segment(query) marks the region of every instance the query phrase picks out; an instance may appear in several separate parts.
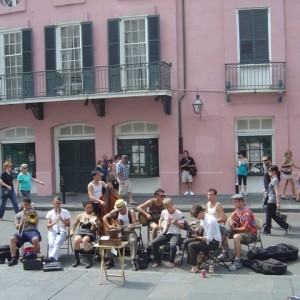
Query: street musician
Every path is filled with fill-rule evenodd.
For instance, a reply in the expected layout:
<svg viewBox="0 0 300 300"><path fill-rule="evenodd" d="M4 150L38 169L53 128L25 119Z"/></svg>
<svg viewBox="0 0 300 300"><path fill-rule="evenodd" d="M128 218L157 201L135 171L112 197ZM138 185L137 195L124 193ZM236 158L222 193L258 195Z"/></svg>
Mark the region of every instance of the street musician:
<svg viewBox="0 0 300 300"><path fill-rule="evenodd" d="M34 250L38 257L41 257L40 248L41 235L37 228L37 225L39 221L38 215L31 204L31 198L24 198L22 205L22 210L15 215L15 226L18 232L13 235L10 240L10 250L12 258L8 265L9 266L15 266L18 262L18 257L16 256L17 248L20 248L26 242L30 242L33 246Z"/></svg>
<svg viewBox="0 0 300 300"><path fill-rule="evenodd" d="M99 218L96 214L93 209L93 201L88 201L84 203L84 212L78 215L77 216L72 227L70 231L71 238L75 233L77 225L79 225L79 228L75 236L74 247L75 256L75 260L71 266L76 267L80 264L80 260L79 256L80 252L80 244L83 243L84 250L87 256L88 261L84 268L88 268L92 267L93 262L92 261L92 254L93 254L91 242L96 241L96 233L97 229L100 225Z"/></svg>
<svg viewBox="0 0 300 300"><path fill-rule="evenodd" d="M155 239L157 235L158 229L159 231L158 223L161 213L164 208L163 204L163 200L165 197L165 193L163 189L159 188L155 190L154 194L155 198L152 198L148 200L142 204L137 207L137 211L139 212L138 218L141 224L144 225L148 225L151 230L151 240Z"/></svg>
<svg viewBox="0 0 300 300"><path fill-rule="evenodd" d="M68 210L61 208L61 200L57 195L52 201L54 208L47 213L46 217L48 233L48 244L49 248L48 255L49 262L53 262L57 261L60 255L60 248L62 244L66 241L67 237L67 229L70 225L70 214Z"/></svg>
<svg viewBox="0 0 300 300"><path fill-rule="evenodd" d="M137 235L134 229L136 226L136 220L135 211L127 207L127 202L122 199L118 199L115 203L114 210L107 214L103 217L103 221L104 225L108 228L112 228L114 226L109 223L111 219L117 220L123 228L122 235L121 239L124 241L128 241L130 246L130 251L132 270L137 272L139 268L137 261ZM108 255L109 259L106 264L106 267L113 267L114 263L111 252L109 250Z"/></svg>

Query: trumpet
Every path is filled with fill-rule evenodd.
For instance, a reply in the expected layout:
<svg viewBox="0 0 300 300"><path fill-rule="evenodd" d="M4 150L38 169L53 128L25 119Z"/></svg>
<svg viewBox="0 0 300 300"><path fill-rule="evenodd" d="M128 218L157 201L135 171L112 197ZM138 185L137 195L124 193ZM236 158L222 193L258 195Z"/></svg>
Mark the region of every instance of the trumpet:
<svg viewBox="0 0 300 300"><path fill-rule="evenodd" d="M19 228L19 235L22 236L24 229L25 225L30 224L34 224L34 225L38 222L38 218L35 212L34 208L34 204L32 202L31 206L31 210L28 210L24 211L24 213L23 217L21 221L21 224Z"/></svg>

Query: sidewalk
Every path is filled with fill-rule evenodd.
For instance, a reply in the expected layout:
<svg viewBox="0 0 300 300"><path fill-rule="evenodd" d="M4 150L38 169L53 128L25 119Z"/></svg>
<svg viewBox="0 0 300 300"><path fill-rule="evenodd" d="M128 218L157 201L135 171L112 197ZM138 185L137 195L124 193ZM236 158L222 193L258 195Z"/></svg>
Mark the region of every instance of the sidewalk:
<svg viewBox="0 0 300 300"><path fill-rule="evenodd" d="M207 196L202 194L202 195L189 196L177 195L170 195L174 202L176 207L180 210L184 212L189 212L191 208L194 203L199 203L203 205L207 204ZM66 193L65 200L65 204L63 204L63 207L71 211L82 210L82 202L88 200L87 194L83 193ZM52 200L54 196L39 196L32 194L31 198L35 205L36 209L43 211L48 210L52 208ZM262 194L249 194L245 199L245 203L255 212L262 212L261 202L262 203ZM291 196L289 200L281 200L281 211L288 212L300 212L300 203L293 200ZM218 201L222 203L225 212L229 212L233 210L232 201L230 198L231 194L229 195L218 195ZM153 197L153 194L134 194L134 200L140 204ZM8 201L8 209L12 209L11 203L12 202ZM18 198L18 202L20 202L22 198ZM58 195L62 197L61 193L56 195Z"/></svg>

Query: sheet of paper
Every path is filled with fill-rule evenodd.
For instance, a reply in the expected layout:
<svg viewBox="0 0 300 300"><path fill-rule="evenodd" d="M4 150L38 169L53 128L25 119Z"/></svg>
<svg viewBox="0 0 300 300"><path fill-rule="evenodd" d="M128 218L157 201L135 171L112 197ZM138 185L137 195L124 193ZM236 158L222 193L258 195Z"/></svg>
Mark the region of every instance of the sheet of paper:
<svg viewBox="0 0 300 300"><path fill-rule="evenodd" d="M111 249L111 253L116 256L117 256L117 251L113 246Z"/></svg>
<svg viewBox="0 0 300 300"><path fill-rule="evenodd" d="M110 238L110 236L101 236L100 240L109 240Z"/></svg>

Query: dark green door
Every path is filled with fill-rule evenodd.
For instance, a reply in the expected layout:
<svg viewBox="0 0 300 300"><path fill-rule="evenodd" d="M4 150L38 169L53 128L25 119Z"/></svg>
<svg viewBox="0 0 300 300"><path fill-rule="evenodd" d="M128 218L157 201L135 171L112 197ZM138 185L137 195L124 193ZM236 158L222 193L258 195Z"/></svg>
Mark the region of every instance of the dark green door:
<svg viewBox="0 0 300 300"><path fill-rule="evenodd" d="M91 170L95 168L95 140L80 140L78 141L60 141L59 144L60 166L60 176L64 175L65 192L87 192L87 185L91 180Z"/></svg>

